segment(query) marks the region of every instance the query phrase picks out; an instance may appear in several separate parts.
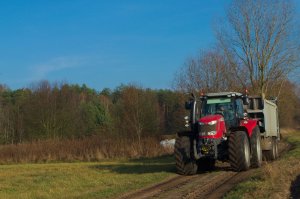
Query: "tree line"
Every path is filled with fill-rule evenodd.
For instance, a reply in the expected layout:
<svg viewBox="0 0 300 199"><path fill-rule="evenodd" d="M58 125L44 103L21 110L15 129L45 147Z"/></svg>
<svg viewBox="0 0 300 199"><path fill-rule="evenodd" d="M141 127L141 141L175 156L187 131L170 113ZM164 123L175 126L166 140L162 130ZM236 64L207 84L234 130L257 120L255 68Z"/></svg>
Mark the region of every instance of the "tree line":
<svg viewBox="0 0 300 199"><path fill-rule="evenodd" d="M84 85L77 85L50 83L47 81L43 81L34 85L30 88L12 90L2 85L0 88L0 143L4 144L28 142L45 139L80 138L93 135L113 136L130 138L139 141L142 137L173 133L183 127L183 118L185 111L183 106L184 102L184 96L180 93L169 90L153 90L131 85L122 85L113 90L106 88L99 92Z"/></svg>
<svg viewBox="0 0 300 199"><path fill-rule="evenodd" d="M105 137L110 137L127 138L140 143L142 138L170 134L174 134L184 128L184 122L183 117L188 114L184 108L184 102L187 98L186 94L172 90L160 90L146 89L139 86L131 85L122 85L113 90L106 88L99 92L84 85L78 85L50 83L47 81L43 81L34 85L30 88L12 90L4 86L0 86L0 144L15 144L39 140L52 139L58 139L83 138L89 136L99 135ZM299 88L287 80L284 84L275 86L277 88L281 87L281 96L279 101L280 121L282 126L293 126L300 121L300 100L297 94Z"/></svg>

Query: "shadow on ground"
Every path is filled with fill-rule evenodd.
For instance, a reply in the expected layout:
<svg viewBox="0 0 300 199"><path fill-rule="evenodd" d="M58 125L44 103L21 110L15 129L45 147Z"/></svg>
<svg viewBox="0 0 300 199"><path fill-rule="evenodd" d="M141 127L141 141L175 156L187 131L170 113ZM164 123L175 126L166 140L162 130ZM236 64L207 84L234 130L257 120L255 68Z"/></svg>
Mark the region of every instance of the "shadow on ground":
<svg viewBox="0 0 300 199"><path fill-rule="evenodd" d="M166 172L175 173L176 171L174 160L173 161L173 156L169 155L167 156L163 156L155 158L147 158L133 159L123 163L107 165L96 165L91 167L92 169L103 170L109 170L109 171L118 173L123 174L142 174L149 173Z"/></svg>
<svg viewBox="0 0 300 199"><path fill-rule="evenodd" d="M167 172L174 173L176 172L175 168L173 164L153 164L147 163L149 164L131 165L124 164L110 165L99 165L93 166L93 169L106 170L110 170L111 172L115 172L121 174L143 174L150 173Z"/></svg>
<svg viewBox="0 0 300 199"><path fill-rule="evenodd" d="M291 194L290 198L295 199L299 199L300 197L300 175L292 182L290 191L291 193Z"/></svg>
<svg viewBox="0 0 300 199"><path fill-rule="evenodd" d="M172 155L166 155L168 156L163 156L155 158L149 158L133 159L124 163L122 162L118 164L107 164L103 165L99 164L100 165L91 166L92 169L101 170L109 170L109 171L121 174L139 174L154 173L165 172L172 173L176 173L176 168L174 158ZM232 170L228 164L224 163L220 163L216 165L215 169L211 170L207 170L203 169L197 172L200 174L203 173L218 171L232 171Z"/></svg>

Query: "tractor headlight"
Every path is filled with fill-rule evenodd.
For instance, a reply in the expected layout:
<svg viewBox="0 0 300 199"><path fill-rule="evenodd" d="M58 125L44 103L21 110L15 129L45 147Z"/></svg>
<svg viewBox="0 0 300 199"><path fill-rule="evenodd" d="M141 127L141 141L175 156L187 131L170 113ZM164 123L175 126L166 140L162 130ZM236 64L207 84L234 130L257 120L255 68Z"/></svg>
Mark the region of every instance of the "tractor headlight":
<svg viewBox="0 0 300 199"><path fill-rule="evenodd" d="M213 121L208 122L208 125L214 125L218 122L215 120Z"/></svg>
<svg viewBox="0 0 300 199"><path fill-rule="evenodd" d="M199 135L202 136L211 136L216 135L217 132L215 131L211 131L207 132L200 132Z"/></svg>
<svg viewBox="0 0 300 199"><path fill-rule="evenodd" d="M207 136L207 133L205 132L200 132L199 135L202 136Z"/></svg>
<svg viewBox="0 0 300 199"><path fill-rule="evenodd" d="M206 133L209 135L216 135L216 131L211 131Z"/></svg>

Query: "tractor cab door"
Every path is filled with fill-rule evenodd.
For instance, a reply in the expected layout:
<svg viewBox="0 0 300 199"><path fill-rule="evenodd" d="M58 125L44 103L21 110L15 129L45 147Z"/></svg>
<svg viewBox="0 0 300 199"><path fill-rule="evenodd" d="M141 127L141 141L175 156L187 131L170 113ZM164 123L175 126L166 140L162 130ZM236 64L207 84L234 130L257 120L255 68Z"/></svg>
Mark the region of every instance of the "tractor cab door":
<svg viewBox="0 0 300 199"><path fill-rule="evenodd" d="M240 120L240 119L244 117L244 112L243 103L242 99L238 98L232 98L231 102L226 104L225 110L224 113L224 118L227 129L232 128L230 127L235 127L239 126Z"/></svg>
<svg viewBox="0 0 300 199"><path fill-rule="evenodd" d="M238 99L235 100L236 112L237 118L240 119L244 117L244 111L243 100L238 98Z"/></svg>
<svg viewBox="0 0 300 199"><path fill-rule="evenodd" d="M206 100L205 104L203 104L202 111L202 115L204 116L217 114L221 114L224 118L226 126L227 130L228 129L237 125L238 121L237 120L236 113L236 109L235 100L230 98L224 98L220 97L222 98L210 98Z"/></svg>

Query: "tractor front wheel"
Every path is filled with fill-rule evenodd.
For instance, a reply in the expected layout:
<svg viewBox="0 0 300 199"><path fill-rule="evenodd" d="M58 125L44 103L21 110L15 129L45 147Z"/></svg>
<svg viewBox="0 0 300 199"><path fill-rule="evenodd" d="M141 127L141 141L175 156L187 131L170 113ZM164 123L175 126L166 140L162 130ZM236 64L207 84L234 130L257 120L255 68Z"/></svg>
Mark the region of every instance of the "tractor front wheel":
<svg viewBox="0 0 300 199"><path fill-rule="evenodd" d="M178 137L176 139L174 152L175 156L176 167L178 174L185 175L192 175L197 173L197 171L198 167L196 162L193 157L191 157L192 142L192 138L190 136L186 135L178 135Z"/></svg>
<svg viewBox="0 0 300 199"><path fill-rule="evenodd" d="M244 131L237 131L232 133L231 132L229 139L229 161L231 165L232 168L236 171L244 171L249 169L250 165L250 149L248 137Z"/></svg>

